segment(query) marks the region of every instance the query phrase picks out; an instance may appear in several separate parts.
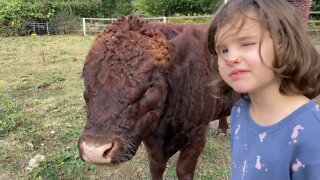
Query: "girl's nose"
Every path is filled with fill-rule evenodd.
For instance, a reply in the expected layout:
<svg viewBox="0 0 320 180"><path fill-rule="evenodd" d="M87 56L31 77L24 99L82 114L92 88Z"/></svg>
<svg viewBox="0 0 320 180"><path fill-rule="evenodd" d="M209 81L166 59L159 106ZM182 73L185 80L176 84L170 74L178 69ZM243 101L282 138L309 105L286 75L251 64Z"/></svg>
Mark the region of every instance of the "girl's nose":
<svg viewBox="0 0 320 180"><path fill-rule="evenodd" d="M230 52L226 55L225 55L224 59L227 64L229 65L236 64L240 62L240 53L236 52Z"/></svg>

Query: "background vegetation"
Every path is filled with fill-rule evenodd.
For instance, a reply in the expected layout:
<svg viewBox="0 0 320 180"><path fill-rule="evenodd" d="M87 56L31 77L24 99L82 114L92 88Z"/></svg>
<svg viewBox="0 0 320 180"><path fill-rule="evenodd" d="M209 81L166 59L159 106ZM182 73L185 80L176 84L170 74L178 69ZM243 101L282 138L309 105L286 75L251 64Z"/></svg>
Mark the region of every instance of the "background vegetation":
<svg viewBox="0 0 320 180"><path fill-rule="evenodd" d="M26 27L27 23L38 22L50 22L51 32L53 34L67 34L78 30L81 23L81 17L117 17L123 15L133 14L146 17L165 16L196 15L212 14L212 12L225 0L0 0L0 36L6 36L25 35L30 33ZM312 11L320 11L320 0L313 0ZM319 14L311 18L315 18L320 19Z"/></svg>

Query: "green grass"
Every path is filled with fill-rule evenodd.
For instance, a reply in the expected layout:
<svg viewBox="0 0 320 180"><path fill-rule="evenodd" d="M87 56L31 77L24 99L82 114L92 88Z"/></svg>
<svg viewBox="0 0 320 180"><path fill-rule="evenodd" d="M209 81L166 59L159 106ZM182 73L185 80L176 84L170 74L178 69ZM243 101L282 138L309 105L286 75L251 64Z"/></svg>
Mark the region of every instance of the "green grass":
<svg viewBox="0 0 320 180"><path fill-rule="evenodd" d="M117 167L107 168L96 167L82 162L79 157L77 147L77 140L85 124L84 101L82 96L83 86L81 75L83 63L94 37L70 36L40 36L36 37L16 37L0 39L0 48L1 64L0 73L0 148L0 178L27 179L99 179L103 178L122 179L150 179L148 161L143 147L140 148L133 160ZM211 139L208 144L208 150L204 152L196 174L197 177L226 177L228 173L228 153L217 148ZM45 155L45 161L31 171L27 170L29 160L38 154ZM175 157L169 162L165 177L169 179L175 179ZM212 164L217 158L224 162L224 167L216 167ZM215 154L225 154L219 157Z"/></svg>
<svg viewBox="0 0 320 180"><path fill-rule="evenodd" d="M17 37L0 39L0 47L1 65L0 74L0 79L2 83L0 94L0 134L0 173L5 177L38 179L40 177L47 179L72 178L80 178L86 174L81 173L82 169L94 169L82 162L78 156L76 144L79 135L85 123L85 116L83 110L84 101L83 103L82 93L83 89L81 75L83 62L87 52L93 40L93 37L69 36L40 36L36 37ZM43 154L47 159L37 168L31 172L26 169L31 158L37 154Z"/></svg>
<svg viewBox="0 0 320 180"><path fill-rule="evenodd" d="M116 167L96 167L82 162L79 157L77 147L77 140L85 124L86 118L83 107L84 101L82 96L83 86L81 75L83 63L87 53L93 41L93 36L84 37L80 36L39 36L35 37L20 37L0 38L0 141L0 179L131 179L150 179L147 157L143 147L139 149L133 160ZM196 172L195 179L228 179L230 158L229 151L228 138L224 137L213 138L209 134L206 147L199 160ZM27 169L29 161L37 154L45 155L45 160L39 166L31 171ZM169 161L165 175L165 179L176 179L175 170L176 155ZM315 44L320 49L319 39L312 37Z"/></svg>

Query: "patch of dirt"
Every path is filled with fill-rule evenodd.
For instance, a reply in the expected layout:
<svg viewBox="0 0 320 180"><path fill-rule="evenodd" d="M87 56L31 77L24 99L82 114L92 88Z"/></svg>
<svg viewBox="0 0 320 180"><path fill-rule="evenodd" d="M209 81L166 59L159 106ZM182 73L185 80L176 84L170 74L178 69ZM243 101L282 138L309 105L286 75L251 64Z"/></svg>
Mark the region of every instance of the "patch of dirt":
<svg viewBox="0 0 320 180"><path fill-rule="evenodd" d="M36 87L39 89L45 89L49 87L51 85L48 83L43 83L38 86Z"/></svg>
<svg viewBox="0 0 320 180"><path fill-rule="evenodd" d="M14 176L11 176L7 175L0 171L0 180L12 180L16 179L12 177Z"/></svg>

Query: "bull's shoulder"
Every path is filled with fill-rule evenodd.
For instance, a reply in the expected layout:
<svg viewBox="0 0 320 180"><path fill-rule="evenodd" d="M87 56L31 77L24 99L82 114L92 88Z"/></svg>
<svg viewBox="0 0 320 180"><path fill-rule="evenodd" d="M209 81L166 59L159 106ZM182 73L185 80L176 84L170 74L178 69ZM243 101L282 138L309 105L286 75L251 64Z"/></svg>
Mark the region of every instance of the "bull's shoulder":
<svg viewBox="0 0 320 180"><path fill-rule="evenodd" d="M185 32L186 30L189 31L193 31L191 30L206 32L208 27L208 25L206 24L173 24L155 23L151 23L152 26L159 31L165 36L167 40L170 40Z"/></svg>

